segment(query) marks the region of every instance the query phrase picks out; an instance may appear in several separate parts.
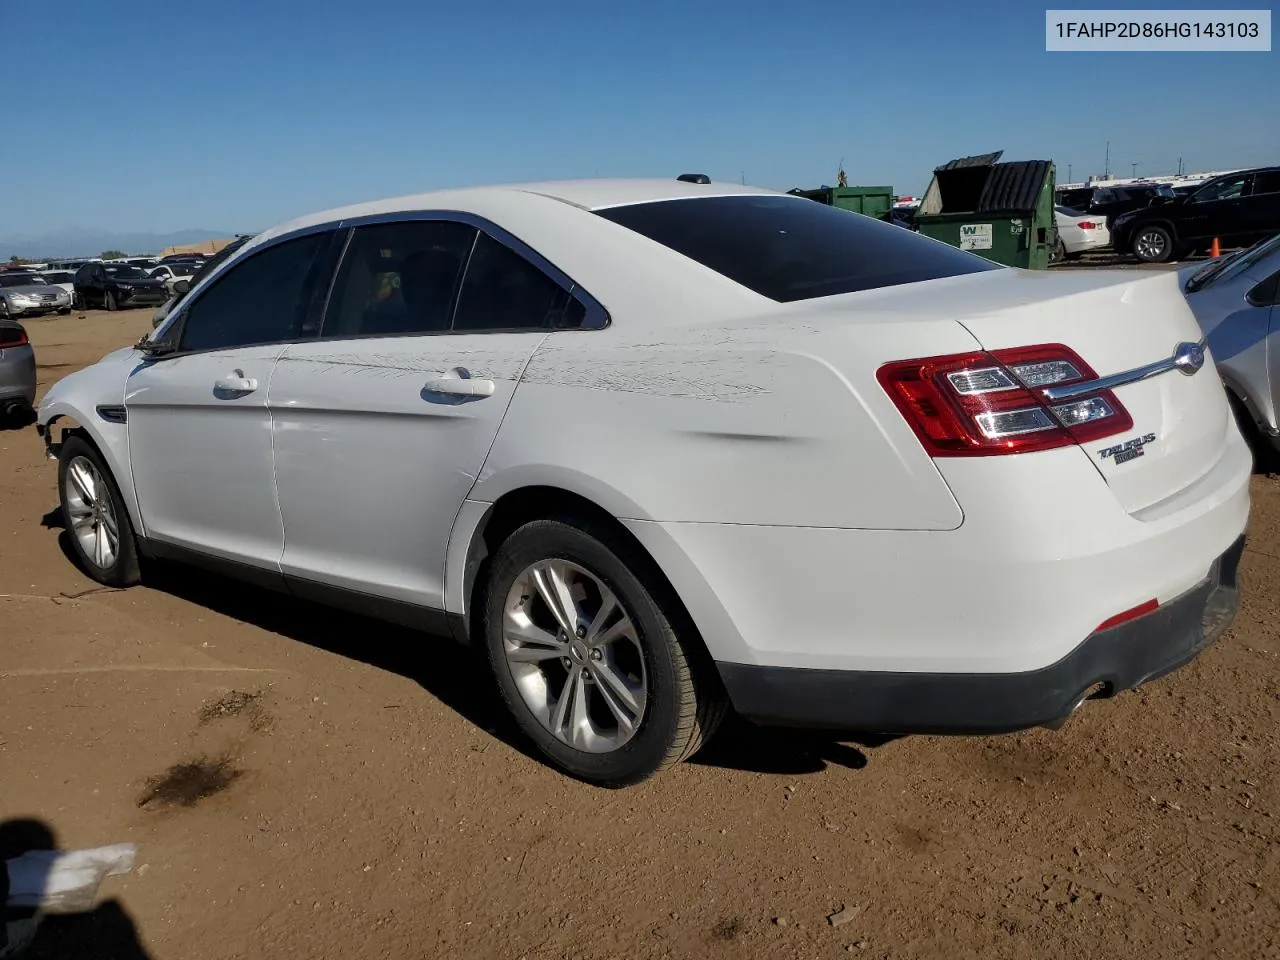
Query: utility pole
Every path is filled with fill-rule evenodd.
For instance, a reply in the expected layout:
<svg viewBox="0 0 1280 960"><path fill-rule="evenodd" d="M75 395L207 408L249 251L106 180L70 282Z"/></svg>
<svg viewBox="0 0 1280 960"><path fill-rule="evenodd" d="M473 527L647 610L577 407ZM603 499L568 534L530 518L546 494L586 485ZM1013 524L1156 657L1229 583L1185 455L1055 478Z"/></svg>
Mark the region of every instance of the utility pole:
<svg viewBox="0 0 1280 960"><path fill-rule="evenodd" d="M1183 173L1183 158L1179 156L1178 161L1178 168L1177 173L1180 177Z"/></svg>
<svg viewBox="0 0 1280 960"><path fill-rule="evenodd" d="M1109 148L1110 144L1108 140L1106 143L1106 151L1104 165L1104 179L1110 179L1109 156Z"/></svg>
<svg viewBox="0 0 1280 960"><path fill-rule="evenodd" d="M1132 173L1132 177L1136 179L1136 169L1138 165L1135 161L1135 163L1131 163Z"/></svg>
<svg viewBox="0 0 1280 960"><path fill-rule="evenodd" d="M743 170L741 174L741 182L744 186L745 184L745 170Z"/></svg>
<svg viewBox="0 0 1280 960"><path fill-rule="evenodd" d="M1071 163L1068 163L1068 183L1073 182L1072 177L1072 167Z"/></svg>

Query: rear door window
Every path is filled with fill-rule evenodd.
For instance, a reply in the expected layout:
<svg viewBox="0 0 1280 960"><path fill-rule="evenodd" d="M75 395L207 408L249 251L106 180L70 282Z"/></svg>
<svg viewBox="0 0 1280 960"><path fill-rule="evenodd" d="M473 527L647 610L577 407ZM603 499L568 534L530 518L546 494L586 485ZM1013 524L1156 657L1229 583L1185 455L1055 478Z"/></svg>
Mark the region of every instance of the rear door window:
<svg viewBox="0 0 1280 960"><path fill-rule="evenodd" d="M1253 195L1268 195L1280 193L1280 170L1257 173L1254 178Z"/></svg>
<svg viewBox="0 0 1280 960"><path fill-rule="evenodd" d="M351 238L331 296L321 334L326 338L344 338L364 336L399 336L449 332L462 273L475 240L477 229L466 224L444 220L422 220L369 225L356 228Z"/></svg>
<svg viewBox="0 0 1280 960"><path fill-rule="evenodd" d="M978 256L860 214L801 198L766 196L730 196L671 200L614 207L597 211L598 215L657 242L766 297L779 302L790 302L1006 268Z"/></svg>

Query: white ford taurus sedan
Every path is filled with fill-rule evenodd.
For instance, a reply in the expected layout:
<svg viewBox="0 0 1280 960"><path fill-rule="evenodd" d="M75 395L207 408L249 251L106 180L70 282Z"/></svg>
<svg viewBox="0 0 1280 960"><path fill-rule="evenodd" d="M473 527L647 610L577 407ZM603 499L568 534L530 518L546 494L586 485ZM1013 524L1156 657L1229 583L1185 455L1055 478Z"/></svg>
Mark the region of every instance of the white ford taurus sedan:
<svg viewBox="0 0 1280 960"><path fill-rule="evenodd" d="M699 749L729 707L756 721L851 731L992 733L1060 724L1088 697L1111 695L1178 668L1221 633L1235 612L1251 461L1175 274L1017 271L870 218L779 193L717 183L638 180L547 183L449 191L352 206L299 219L259 235L200 282L155 332L54 385L39 407L39 428L58 464L62 510L79 561L96 580L121 587L138 581L140 559L192 562L298 595L422 626L424 645L443 635L482 647L517 724L558 767L597 784L632 784Z"/></svg>

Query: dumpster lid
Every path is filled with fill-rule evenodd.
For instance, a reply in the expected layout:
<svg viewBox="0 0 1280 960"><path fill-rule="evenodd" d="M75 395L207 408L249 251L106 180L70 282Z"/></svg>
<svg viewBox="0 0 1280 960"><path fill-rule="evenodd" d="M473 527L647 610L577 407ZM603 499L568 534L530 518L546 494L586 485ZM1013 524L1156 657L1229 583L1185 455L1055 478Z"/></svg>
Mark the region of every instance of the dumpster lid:
<svg viewBox="0 0 1280 960"><path fill-rule="evenodd" d="M1051 161L1038 160L1001 163L993 165L979 201L976 213L988 213L1002 211L1030 211L1035 209L1037 200L1051 166Z"/></svg>
<svg viewBox="0 0 1280 960"><path fill-rule="evenodd" d="M991 166L997 163L1003 154L1003 150L990 153L959 158L935 168L934 173L956 169L981 166Z"/></svg>

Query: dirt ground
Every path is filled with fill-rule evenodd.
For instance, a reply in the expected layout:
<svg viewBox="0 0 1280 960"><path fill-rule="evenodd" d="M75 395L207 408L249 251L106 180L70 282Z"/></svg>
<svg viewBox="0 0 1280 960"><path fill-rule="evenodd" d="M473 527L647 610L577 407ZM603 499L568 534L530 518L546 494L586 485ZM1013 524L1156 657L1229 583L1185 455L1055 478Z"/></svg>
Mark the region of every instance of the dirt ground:
<svg viewBox="0 0 1280 960"><path fill-rule="evenodd" d="M483 667L450 643L310 606L202 574L176 571L126 593L95 588L60 548L54 470L32 428L0 433L0 840L19 817L39 818L68 848L134 841L141 850L135 873L104 883L105 906L93 915L48 922L31 951L34 958L530 958L1087 958L1280 957L1280 752L1280 646L1274 603L1280 594L1280 481L1259 475L1243 572L1244 606L1230 634L1178 674L1112 700L1088 704L1066 728L1004 737L843 742L731 724L702 756L637 789L607 792L566 779L531 757L504 719ZM149 311L30 321L43 387L147 330Z"/></svg>

